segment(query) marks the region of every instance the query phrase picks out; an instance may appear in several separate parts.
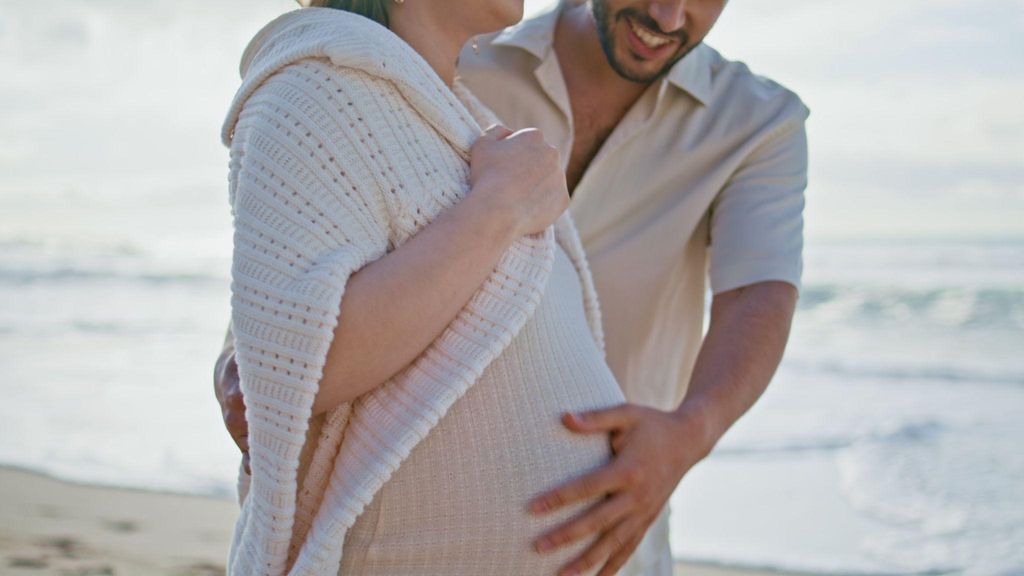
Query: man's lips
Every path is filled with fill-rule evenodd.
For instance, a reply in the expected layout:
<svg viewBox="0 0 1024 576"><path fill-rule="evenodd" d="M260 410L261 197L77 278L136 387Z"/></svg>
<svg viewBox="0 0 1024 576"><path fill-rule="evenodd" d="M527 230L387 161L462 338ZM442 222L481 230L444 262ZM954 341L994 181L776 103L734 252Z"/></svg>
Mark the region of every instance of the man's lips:
<svg viewBox="0 0 1024 576"><path fill-rule="evenodd" d="M626 24L629 43L637 55L645 59L657 59L674 50L678 43L678 39L655 33L637 23L632 18L626 17L623 20Z"/></svg>

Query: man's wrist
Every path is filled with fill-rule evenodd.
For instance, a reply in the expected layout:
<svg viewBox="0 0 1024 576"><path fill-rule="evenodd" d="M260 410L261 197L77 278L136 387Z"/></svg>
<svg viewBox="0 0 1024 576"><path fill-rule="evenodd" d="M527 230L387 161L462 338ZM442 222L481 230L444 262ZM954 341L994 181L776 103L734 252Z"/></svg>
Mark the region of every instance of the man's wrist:
<svg viewBox="0 0 1024 576"><path fill-rule="evenodd" d="M680 437L687 439L686 445L698 455L698 461L708 455L722 435L716 414L710 405L704 398L692 397L683 400L679 407L672 412L674 418L680 428Z"/></svg>

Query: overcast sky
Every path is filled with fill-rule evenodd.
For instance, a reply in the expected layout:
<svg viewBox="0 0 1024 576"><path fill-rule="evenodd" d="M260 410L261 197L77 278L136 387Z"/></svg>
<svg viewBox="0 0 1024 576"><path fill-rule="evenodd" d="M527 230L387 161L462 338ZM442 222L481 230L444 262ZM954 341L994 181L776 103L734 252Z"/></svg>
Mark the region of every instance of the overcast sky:
<svg viewBox="0 0 1024 576"><path fill-rule="evenodd" d="M813 111L809 123L812 171L807 197L808 234L814 237L1024 237L1024 60L1024 0L868 0L747 2L732 0L707 41L724 54L797 91ZM180 0L176 2L140 2L128 0L64 0L59 11L40 3L0 0L0 195L101 181L107 193L121 179L154 181L166 185L222 186L227 157L216 133L237 83L237 61L245 43L263 22L296 4L288 0ZM527 0L528 13L549 3L544 0Z"/></svg>

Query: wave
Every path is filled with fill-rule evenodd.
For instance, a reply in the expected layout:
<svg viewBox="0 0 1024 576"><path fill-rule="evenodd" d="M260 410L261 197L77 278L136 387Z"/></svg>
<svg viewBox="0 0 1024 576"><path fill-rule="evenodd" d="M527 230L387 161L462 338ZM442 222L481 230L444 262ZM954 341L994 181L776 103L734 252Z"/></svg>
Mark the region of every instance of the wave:
<svg viewBox="0 0 1024 576"><path fill-rule="evenodd" d="M927 324L961 328L982 327L997 327L1024 328L1024 286L939 286L926 288L847 284L811 284L804 289L799 300L799 314L834 322L876 323L881 322L923 322Z"/></svg>
<svg viewBox="0 0 1024 576"><path fill-rule="evenodd" d="M35 236L16 235L0 239L0 253L9 253L13 251L61 253L73 254L80 253L84 250L93 253L128 256L144 255L147 251L143 245L129 241L87 241Z"/></svg>
<svg viewBox="0 0 1024 576"><path fill-rule="evenodd" d="M786 357L785 370L806 374L825 374L844 377L848 380L882 380L900 382L936 381L953 384L984 384L1018 386L1024 386L1024 373L1013 371L982 371L945 366L925 365L904 367L892 366L866 366L862 363L851 364L836 360L828 361L815 361Z"/></svg>
<svg viewBox="0 0 1024 576"><path fill-rule="evenodd" d="M688 563L711 567L727 572L739 571L757 573L800 576L939 576L951 574L951 570L940 568L917 571L867 570L850 569L845 567L825 567L818 565L812 568L798 560L787 562L740 562L725 560L711 556L687 555L680 555L672 558Z"/></svg>
<svg viewBox="0 0 1024 576"><path fill-rule="evenodd" d="M1024 550L1020 546L1024 533L1024 486L1018 480L1024 468L1017 440L1021 430L1019 422L1011 413L1005 416L988 419L985 426L965 425L951 429L922 423L921 430L899 431L900 444L863 443L837 457L842 492L849 503L862 515L877 523L872 538L870 552L887 564L926 568L946 566L959 573L980 574L1020 574L1024 564Z"/></svg>
<svg viewBox="0 0 1024 576"><path fill-rule="evenodd" d="M57 284L110 281L135 282L152 285L183 284L201 284L221 286L230 280L227 276L200 272L150 271L139 271L83 268L71 266L48 269L33 270L0 268L0 284L19 286L38 284Z"/></svg>
<svg viewBox="0 0 1024 576"><path fill-rule="evenodd" d="M0 325L0 338L23 339L61 337L73 332L97 337L126 336L155 336L164 337L185 334L205 335L205 326L189 320L177 321L167 321L162 319L158 322L146 321L102 321L77 319L49 323L44 325Z"/></svg>
<svg viewBox="0 0 1024 576"><path fill-rule="evenodd" d="M765 442L760 444L748 442L744 445L738 446L723 445L715 449L714 456L740 456L788 454L796 454L812 452L835 452L856 446L869 445L903 445L927 442L950 430L949 426L936 420L929 419L918 421L909 421L892 428L871 430L858 434L836 435L824 436L811 439L804 438L778 443Z"/></svg>
<svg viewBox="0 0 1024 576"><path fill-rule="evenodd" d="M230 258L217 257L216 247L203 245L189 252L180 250L170 255L145 243L127 239L55 238L25 235L0 237L0 286L55 285L111 281L139 283L151 285L182 284L200 284L221 285L229 281Z"/></svg>

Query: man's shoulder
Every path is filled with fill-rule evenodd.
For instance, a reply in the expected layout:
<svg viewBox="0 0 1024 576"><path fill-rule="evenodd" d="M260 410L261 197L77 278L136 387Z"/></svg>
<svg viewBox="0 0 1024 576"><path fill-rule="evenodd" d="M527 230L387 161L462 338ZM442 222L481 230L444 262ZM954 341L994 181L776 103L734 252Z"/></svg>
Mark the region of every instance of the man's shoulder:
<svg viewBox="0 0 1024 576"><path fill-rule="evenodd" d="M717 49L703 43L700 47L708 64L712 88L712 101L716 108L741 111L745 114L754 114L765 121L802 122L807 118L810 112L809 108L795 91L769 77L756 73L743 61L727 59Z"/></svg>

